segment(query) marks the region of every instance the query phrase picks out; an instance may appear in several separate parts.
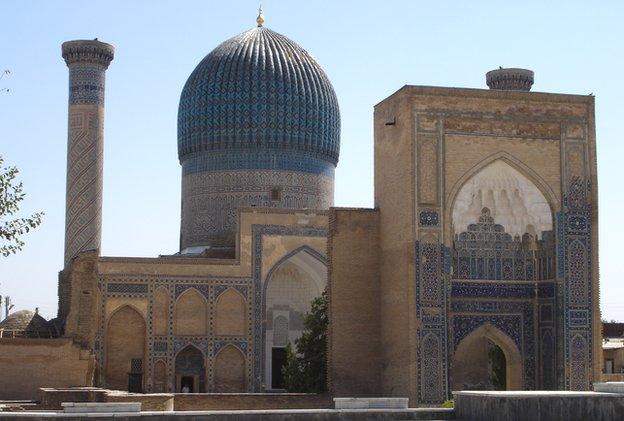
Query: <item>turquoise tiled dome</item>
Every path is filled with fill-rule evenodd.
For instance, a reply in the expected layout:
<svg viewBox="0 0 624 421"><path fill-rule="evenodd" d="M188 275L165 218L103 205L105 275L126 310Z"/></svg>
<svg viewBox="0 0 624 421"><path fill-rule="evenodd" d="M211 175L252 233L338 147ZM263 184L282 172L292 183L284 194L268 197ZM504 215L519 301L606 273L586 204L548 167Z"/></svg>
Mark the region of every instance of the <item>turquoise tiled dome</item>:
<svg viewBox="0 0 624 421"><path fill-rule="evenodd" d="M222 43L203 59L188 78L181 95L178 116L178 154L185 172L254 168L296 170L319 173L332 169L338 163L340 119L338 103L333 87L323 70L307 52L293 41L264 27L256 27Z"/></svg>

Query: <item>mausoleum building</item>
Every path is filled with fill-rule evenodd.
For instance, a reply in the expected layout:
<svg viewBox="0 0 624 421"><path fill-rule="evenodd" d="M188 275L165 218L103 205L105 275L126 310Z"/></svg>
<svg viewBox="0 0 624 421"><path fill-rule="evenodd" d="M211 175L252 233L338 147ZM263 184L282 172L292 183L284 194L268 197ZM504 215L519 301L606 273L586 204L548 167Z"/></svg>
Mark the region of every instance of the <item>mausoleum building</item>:
<svg viewBox="0 0 624 421"><path fill-rule="evenodd" d="M334 208L334 174L340 150L340 116L337 98L327 75L307 51L290 39L267 28L260 13L257 26L218 45L190 74L179 99L177 142L182 184L179 252L152 258L101 256L105 74L114 57L114 47L94 39L64 42L61 52L69 69L69 85L65 265L59 275L59 316L51 323L32 313L11 316L0 328L37 329L37 343L0 337L1 386L21 369L32 374L3 398L31 398L37 387L95 386L140 392L265 392L282 390L286 346L300 336L312 300L328 290L329 304L328 387L333 396L409 397L411 406L441 404L455 389L551 389L588 390L601 373L601 353L598 272L596 145L593 96L531 92L533 72L522 69L498 69L487 74L488 89L405 86L374 107L375 205L372 209ZM37 360L55 375L38 377Z"/></svg>

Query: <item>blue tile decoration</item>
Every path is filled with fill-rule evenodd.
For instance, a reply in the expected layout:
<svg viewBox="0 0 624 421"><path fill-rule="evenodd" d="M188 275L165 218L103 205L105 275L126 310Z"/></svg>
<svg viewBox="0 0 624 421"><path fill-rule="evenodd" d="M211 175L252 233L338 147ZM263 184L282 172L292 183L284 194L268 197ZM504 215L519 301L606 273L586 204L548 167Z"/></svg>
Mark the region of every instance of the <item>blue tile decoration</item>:
<svg viewBox="0 0 624 421"><path fill-rule="evenodd" d="M420 344L417 348L417 365L419 376L419 403L426 404L438 404L444 401L448 396L448 332L447 328L448 284L449 273L447 270L450 253L446 247L438 243L415 242L415 274L416 308L417 314L421 321L420 327L416 333Z"/></svg>
<svg viewBox="0 0 624 421"><path fill-rule="evenodd" d="M536 285L515 283L509 284L495 284L487 283L467 282L453 281L451 287L451 295L454 297L461 297L465 298L469 297L478 298L510 298L531 299L536 298Z"/></svg>
<svg viewBox="0 0 624 421"><path fill-rule="evenodd" d="M267 150L258 150L251 149L244 151L217 151L209 153L199 153L186 157L182 164L182 174L186 175L200 172L238 170L256 170L261 169L272 170L293 171L325 175L334 178L335 165L323 159L309 153L297 151Z"/></svg>
<svg viewBox="0 0 624 421"><path fill-rule="evenodd" d="M469 225L467 230L455 236L453 255L455 270L452 278L459 279L519 280L528 281L544 279L551 279L554 275L554 237L552 232L543 232L541 240L532 238L529 234L513 237L507 233L502 225L496 224L488 208L483 208L479 221ZM537 250L533 251L533 245Z"/></svg>
<svg viewBox="0 0 624 421"><path fill-rule="evenodd" d="M188 156L200 152L208 154L227 152L231 157L237 154L244 156L252 150L270 154L276 151L297 152L311 162L316 159L326 161L335 166L338 161L340 121L338 101L330 82L323 70L305 50L289 39L264 27L257 27L223 42L202 60L189 77L182 91L178 114L178 151L181 162ZM229 169L235 169L243 160L233 161ZM258 163L273 165L268 161L262 160ZM211 165L217 165L213 160Z"/></svg>
<svg viewBox="0 0 624 421"><path fill-rule="evenodd" d="M243 340L222 340L214 342L213 351L213 355L218 354L221 349L228 345L232 345L236 347L245 355L247 354L247 341Z"/></svg>
<svg viewBox="0 0 624 421"><path fill-rule="evenodd" d="M540 343L541 351L540 353L541 357L541 367L542 389L545 390L555 390L557 387L556 378L555 345L552 328L541 329L541 345Z"/></svg>
<svg viewBox="0 0 624 421"><path fill-rule="evenodd" d="M219 296L229 288L232 288L238 291L242 296L246 298L248 289L247 286L243 285L216 285L214 288L214 297L212 297L216 300Z"/></svg>
<svg viewBox="0 0 624 421"><path fill-rule="evenodd" d="M205 284L176 284L175 287L175 296L176 300L182 293L191 288L195 289L207 299L209 299L209 286Z"/></svg>
<svg viewBox="0 0 624 421"><path fill-rule="evenodd" d="M439 215L438 211L429 209L419 211L419 224L422 226L439 226Z"/></svg>
<svg viewBox="0 0 624 421"><path fill-rule="evenodd" d="M168 348L168 345L167 341L154 341L153 346L153 351L156 353L166 353Z"/></svg>
<svg viewBox="0 0 624 421"><path fill-rule="evenodd" d="M110 293L133 294L146 294L148 291L148 284L124 283L109 283L107 286L107 292Z"/></svg>
<svg viewBox="0 0 624 421"><path fill-rule="evenodd" d="M457 348L460 342L474 330L486 323L492 324L510 337L516 344L524 360L524 388L531 391L536 388L538 372L536 370L537 363L536 358L536 344L534 334L535 322L533 313L534 309L533 300L525 300L511 301L506 299L496 300L496 305L492 305L493 297L485 301L477 301L453 298L451 302L451 310L454 315L452 319L453 339L453 350Z"/></svg>
<svg viewBox="0 0 624 421"><path fill-rule="evenodd" d="M566 191L563 198L563 210L557 215L558 231L558 246L557 251L558 273L563 280L563 316L564 343L563 358L566 369L565 388L572 390L589 390L593 379L592 365L593 366L592 338L594 334L592 326L592 307L593 303L592 290L592 282L591 205L589 200L591 189L590 182L580 177L571 177L568 182Z"/></svg>
<svg viewBox="0 0 624 421"><path fill-rule="evenodd" d="M105 72L106 68L98 64L84 63L70 65L69 80L69 105L91 104L104 105L105 89Z"/></svg>

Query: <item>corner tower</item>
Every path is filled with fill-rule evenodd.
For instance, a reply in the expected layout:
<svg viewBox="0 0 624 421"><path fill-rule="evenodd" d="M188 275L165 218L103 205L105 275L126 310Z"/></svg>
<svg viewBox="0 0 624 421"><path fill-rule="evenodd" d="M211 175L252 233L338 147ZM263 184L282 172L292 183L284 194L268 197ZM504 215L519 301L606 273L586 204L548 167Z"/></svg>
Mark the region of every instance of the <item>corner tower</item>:
<svg viewBox="0 0 624 421"><path fill-rule="evenodd" d="M180 248L182 253L198 253L207 250L212 255L233 252L236 241L238 208L257 207L328 209L333 203L334 171L338 161L340 120L338 102L331 83L322 69L308 53L293 41L262 26L264 22L260 14L257 27L225 41L203 59L188 78L181 95L178 116L178 154L182 168L182 198Z"/></svg>
<svg viewBox="0 0 624 421"><path fill-rule="evenodd" d="M101 241L103 143L104 113L105 73L114 56L114 46L95 40L78 40L62 43L62 55L69 69L68 145L67 158L66 215L65 246L64 262L66 267L78 253L88 250L99 250Z"/></svg>

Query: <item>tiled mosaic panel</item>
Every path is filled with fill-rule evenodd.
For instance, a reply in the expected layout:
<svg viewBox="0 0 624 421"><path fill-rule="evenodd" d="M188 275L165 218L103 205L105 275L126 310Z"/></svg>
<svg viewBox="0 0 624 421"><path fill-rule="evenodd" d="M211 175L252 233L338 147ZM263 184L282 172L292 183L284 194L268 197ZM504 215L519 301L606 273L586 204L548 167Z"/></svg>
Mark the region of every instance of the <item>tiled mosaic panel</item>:
<svg viewBox="0 0 624 421"><path fill-rule="evenodd" d="M416 266L416 310L422 324L417 333L418 340L417 355L417 365L419 376L418 392L419 396L419 404L439 404L448 398L448 371L447 306L447 281L450 268L450 254L447 248L438 243L426 243L417 241L415 245Z"/></svg>
<svg viewBox="0 0 624 421"><path fill-rule="evenodd" d="M521 280L553 279L554 275L554 238L552 232L543 232L541 240L533 239L527 233L522 237L513 237L507 233L502 225L496 224L488 208L483 208L479 221L468 226L468 230L457 235L454 244L454 260L455 272L453 277L457 279Z"/></svg>
<svg viewBox="0 0 624 421"><path fill-rule="evenodd" d="M560 275L564 280L564 296L563 300L564 310L564 362L569 374L565 380L565 388L572 390L589 390L593 379L592 368L593 364L592 339L594 334L592 324L592 308L593 304L592 283L591 206L588 199L591 191L589 182L578 176L570 177L568 188L563 200L563 211L557 215L558 231L558 262Z"/></svg>

